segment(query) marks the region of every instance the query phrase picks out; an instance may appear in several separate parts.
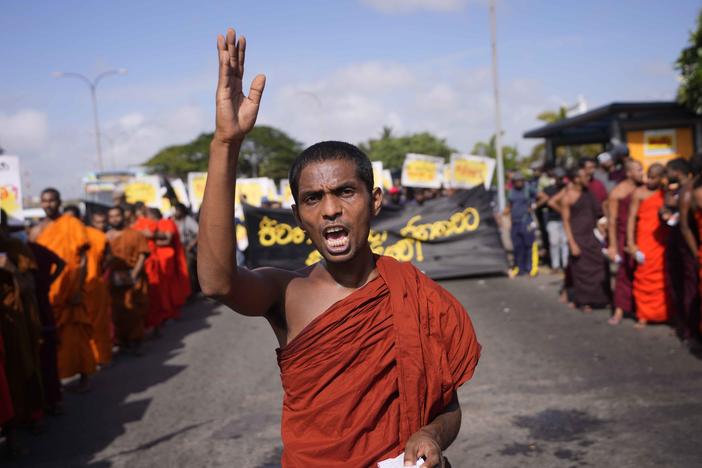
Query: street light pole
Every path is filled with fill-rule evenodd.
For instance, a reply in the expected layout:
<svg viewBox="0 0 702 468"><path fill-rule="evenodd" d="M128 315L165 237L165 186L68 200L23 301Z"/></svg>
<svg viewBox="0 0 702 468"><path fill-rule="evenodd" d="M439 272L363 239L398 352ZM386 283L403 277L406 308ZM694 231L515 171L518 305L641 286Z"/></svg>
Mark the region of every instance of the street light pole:
<svg viewBox="0 0 702 468"><path fill-rule="evenodd" d="M496 27L495 0L490 0L491 38L492 60L492 74L494 94L495 110L495 126L496 134L495 138L497 167L498 201L498 207L501 213L504 211L506 205L505 194L504 164L501 141L501 117L497 58Z"/></svg>
<svg viewBox="0 0 702 468"><path fill-rule="evenodd" d="M119 69L109 70L102 73L97 76L92 80L82 74L73 72L55 72L51 74L57 78L66 77L79 79L88 85L91 95L94 122L96 141L96 146L98 162L98 167L100 171L104 170L101 145L101 138L98 114L97 96L96 94L97 86L102 79L108 76L117 74L120 75L124 75L127 73L127 69L121 68Z"/></svg>

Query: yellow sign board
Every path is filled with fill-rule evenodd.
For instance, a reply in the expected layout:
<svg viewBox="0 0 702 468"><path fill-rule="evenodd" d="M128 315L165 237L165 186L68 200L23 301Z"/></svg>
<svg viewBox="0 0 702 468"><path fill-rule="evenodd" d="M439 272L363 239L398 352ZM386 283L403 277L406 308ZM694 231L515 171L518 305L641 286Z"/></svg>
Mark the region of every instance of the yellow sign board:
<svg viewBox="0 0 702 468"><path fill-rule="evenodd" d="M690 128L674 128L670 129L665 129L634 131L627 132L626 137L631 157L636 160L640 161L643 165L646 171L652 163L658 163L665 164L670 160L679 157L690 158L693 154L693 143L692 132Z"/></svg>
<svg viewBox="0 0 702 468"><path fill-rule="evenodd" d="M132 203L141 202L150 207L159 208L163 208L162 201L160 180L158 176L146 176L134 178L124 186L124 192L127 203L134 204Z"/></svg>
<svg viewBox="0 0 702 468"><path fill-rule="evenodd" d="M406 155L402 170L402 185L409 187L432 188L441 188L443 177L444 159L440 157L416 154L411 153Z"/></svg>
<svg viewBox="0 0 702 468"><path fill-rule="evenodd" d="M477 186L483 184L486 189L490 187L495 167L495 160L491 158L480 156L457 154L453 154L451 158L449 176L449 186L455 188L469 189Z"/></svg>

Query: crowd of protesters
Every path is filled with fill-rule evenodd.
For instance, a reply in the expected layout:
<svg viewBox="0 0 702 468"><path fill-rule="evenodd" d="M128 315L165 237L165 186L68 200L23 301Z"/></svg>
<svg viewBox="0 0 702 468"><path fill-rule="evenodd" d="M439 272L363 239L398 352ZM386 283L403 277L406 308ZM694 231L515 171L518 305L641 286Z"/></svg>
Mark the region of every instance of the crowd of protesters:
<svg viewBox="0 0 702 468"><path fill-rule="evenodd" d="M59 192L51 187L41 192L41 205L47 217L23 230L9 227L4 211L0 228L0 390L0 422L7 458L15 458L23 452L16 438L17 430L25 428L35 432L43 432L45 415L60 415L63 390L81 393L91 390L90 375L110 367L114 353L138 356L142 354L142 340L159 335L165 323L180 318L181 310L195 287L194 263L198 226L183 205L176 205L172 219L165 219L160 211L139 203L135 205L119 204L104 210L84 213L76 206L63 206Z"/></svg>
<svg viewBox="0 0 702 468"><path fill-rule="evenodd" d="M611 309L610 324L617 325L625 318L632 318L640 329L651 323L668 323L674 327L679 338L693 349L699 349L702 326L700 310L700 265L702 229L702 156L672 159L665 164L654 163L645 169L640 162L629 157L627 146L617 145L595 158L582 157L571 167L536 167L529 179L519 172L511 175L504 219L508 222L514 260L510 276L537 275L540 258L550 267L551 272L562 274L564 279L560 295L562 301L587 313L595 309Z"/></svg>

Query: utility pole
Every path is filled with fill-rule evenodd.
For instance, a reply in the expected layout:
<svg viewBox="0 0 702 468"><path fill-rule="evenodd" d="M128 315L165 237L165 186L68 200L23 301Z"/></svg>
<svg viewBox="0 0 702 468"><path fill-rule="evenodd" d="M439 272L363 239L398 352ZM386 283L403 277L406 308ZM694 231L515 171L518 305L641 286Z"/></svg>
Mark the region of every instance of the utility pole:
<svg viewBox="0 0 702 468"><path fill-rule="evenodd" d="M96 90L100 80L109 75L123 75L127 74L127 70L121 67L120 69L110 70L104 72L95 77L93 80L79 73L71 72L53 72L52 75L57 78L67 77L79 79L85 83L89 88L91 95L94 124L96 139L96 146L99 172L104 170L101 145L101 138L98 114L98 110Z"/></svg>
<svg viewBox="0 0 702 468"><path fill-rule="evenodd" d="M506 205L505 194L505 185L504 163L502 151L501 136L502 131L501 126L501 117L499 87L497 56L496 31L496 23L495 0L490 0L490 4L489 8L490 12L491 30L492 68L492 74L494 95L495 111L495 140L496 150L498 197L498 207L501 213L504 211Z"/></svg>

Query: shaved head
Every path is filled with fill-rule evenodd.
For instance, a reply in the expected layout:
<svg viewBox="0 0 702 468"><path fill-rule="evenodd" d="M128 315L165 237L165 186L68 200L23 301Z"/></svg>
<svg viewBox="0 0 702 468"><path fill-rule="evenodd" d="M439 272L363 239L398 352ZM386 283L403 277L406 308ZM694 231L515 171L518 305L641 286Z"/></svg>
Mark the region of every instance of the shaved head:
<svg viewBox="0 0 702 468"><path fill-rule="evenodd" d="M666 169L662 164L658 163L654 163L649 167L648 172L648 176L651 177L661 177L664 173Z"/></svg>

